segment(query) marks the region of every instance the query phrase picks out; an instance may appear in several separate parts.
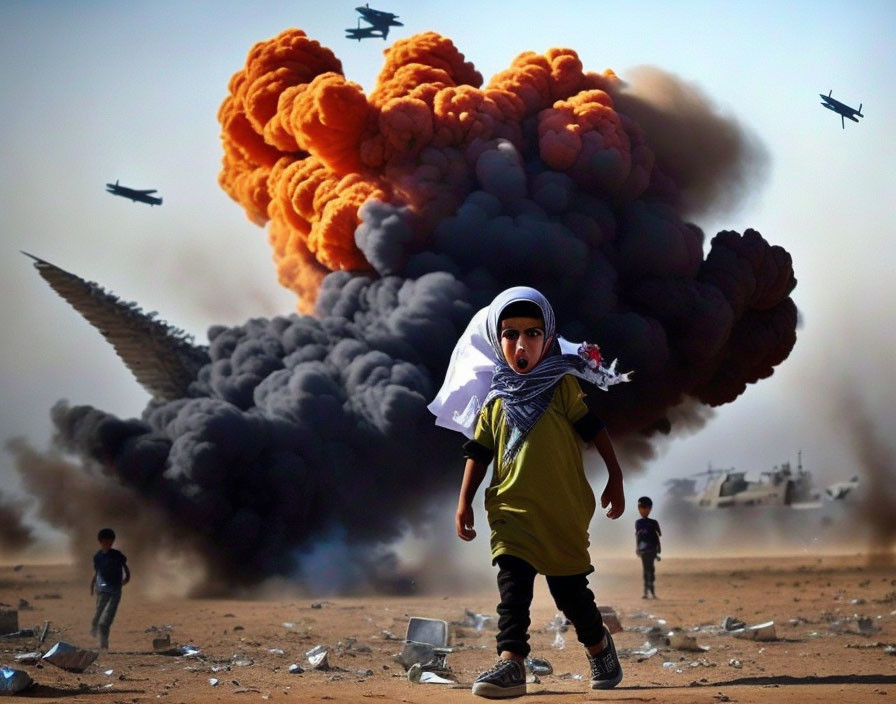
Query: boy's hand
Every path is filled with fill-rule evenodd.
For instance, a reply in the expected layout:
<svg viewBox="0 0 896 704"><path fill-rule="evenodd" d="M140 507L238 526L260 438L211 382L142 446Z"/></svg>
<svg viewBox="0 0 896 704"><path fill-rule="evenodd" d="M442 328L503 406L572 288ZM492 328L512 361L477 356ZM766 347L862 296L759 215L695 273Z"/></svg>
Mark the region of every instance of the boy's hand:
<svg viewBox="0 0 896 704"><path fill-rule="evenodd" d="M458 537L465 541L470 541L474 539L477 534L473 527L474 523L474 515L472 506L468 505L462 505L458 507L456 515L456 529Z"/></svg>
<svg viewBox="0 0 896 704"><path fill-rule="evenodd" d="M621 479L610 478L601 496L601 504L602 508L610 507L606 514L608 518L616 520L624 513L625 506L625 502L623 486Z"/></svg>

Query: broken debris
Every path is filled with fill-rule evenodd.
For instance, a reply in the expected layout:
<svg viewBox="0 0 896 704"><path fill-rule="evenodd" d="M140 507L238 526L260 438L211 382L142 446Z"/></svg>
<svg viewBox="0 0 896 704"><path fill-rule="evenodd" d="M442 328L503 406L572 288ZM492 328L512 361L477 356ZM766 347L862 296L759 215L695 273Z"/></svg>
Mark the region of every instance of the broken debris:
<svg viewBox="0 0 896 704"><path fill-rule="evenodd" d="M680 630L673 630L668 633L668 641L669 647L679 650L685 651L700 652L709 650L709 646L699 646L695 637Z"/></svg>
<svg viewBox="0 0 896 704"><path fill-rule="evenodd" d="M99 653L95 650L84 649L68 643L60 641L51 647L49 651L43 656L42 660L54 665L64 670L78 673L82 672L97 659Z"/></svg>
<svg viewBox="0 0 896 704"><path fill-rule="evenodd" d="M604 605L599 605L598 608L605 626L606 626L611 634L622 632L623 628L620 622L617 614L612 606Z"/></svg>
<svg viewBox="0 0 896 704"><path fill-rule="evenodd" d="M527 670L536 676L542 676L551 675L553 672L553 668L550 662L546 659L534 657L528 657L525 661L525 665Z"/></svg>
<svg viewBox="0 0 896 704"><path fill-rule="evenodd" d="M744 628L737 629L729 632L735 637L749 640L762 641L764 642L777 640L777 638L774 621L767 622Z"/></svg>
<svg viewBox="0 0 896 704"><path fill-rule="evenodd" d="M164 636L160 637L153 638L152 642L152 646L154 651L165 651L170 649L171 645L170 634L166 633Z"/></svg>
<svg viewBox="0 0 896 704"><path fill-rule="evenodd" d="M16 694L23 691L28 688L34 683L31 677L26 672L6 667L0 667L0 693L5 694Z"/></svg>
<svg viewBox="0 0 896 704"><path fill-rule="evenodd" d="M726 616L722 623L722 626L725 631L732 631L745 628L746 624L745 622L729 615L730 616Z"/></svg>
<svg viewBox="0 0 896 704"><path fill-rule="evenodd" d="M328 662L328 649L323 645L318 645L306 652L306 656L312 669L319 670L327 670L331 668Z"/></svg>
<svg viewBox="0 0 896 704"><path fill-rule="evenodd" d="M464 609L465 615L461 621L455 623L460 626L473 628L477 633L481 633L483 629L490 625L496 624L497 618L491 615L473 612L469 609Z"/></svg>
<svg viewBox="0 0 896 704"><path fill-rule="evenodd" d="M565 645L565 639L562 635L568 628L571 623L562 613L557 613L548 625L545 630L555 632L555 637L551 647L558 650L564 649Z"/></svg>
<svg viewBox="0 0 896 704"><path fill-rule="evenodd" d="M36 665L43 656L42 652L36 651L17 654L14 658L16 662L25 665Z"/></svg>
<svg viewBox="0 0 896 704"><path fill-rule="evenodd" d="M0 638L6 639L23 638L30 638L35 637L36 633L34 629L29 628L27 629L21 629L17 631L0 635Z"/></svg>

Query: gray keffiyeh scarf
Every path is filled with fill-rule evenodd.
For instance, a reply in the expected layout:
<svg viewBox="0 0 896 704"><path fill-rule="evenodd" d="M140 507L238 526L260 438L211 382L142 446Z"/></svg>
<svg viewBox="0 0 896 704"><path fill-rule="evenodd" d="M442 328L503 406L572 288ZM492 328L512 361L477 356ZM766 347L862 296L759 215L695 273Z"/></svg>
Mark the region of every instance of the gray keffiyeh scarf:
<svg viewBox="0 0 896 704"><path fill-rule="evenodd" d="M489 391L482 404L482 409L495 398L501 398L510 436L500 463L505 465L511 462L519 450L524 439L548 408L557 385L564 375L570 374L589 381L605 389L608 384L628 380L627 374L617 375L613 366L609 370L600 366L599 360L588 356L588 351L597 347L582 345L578 354L563 354L556 338L556 323L553 310L546 298L537 290L527 287L515 287L506 290L497 296L488 309L486 334L496 356L496 364ZM517 373L506 363L501 346L499 326L502 312L510 305L522 301L534 303L541 310L544 323L545 344L549 346L541 361L530 371L524 374Z"/></svg>

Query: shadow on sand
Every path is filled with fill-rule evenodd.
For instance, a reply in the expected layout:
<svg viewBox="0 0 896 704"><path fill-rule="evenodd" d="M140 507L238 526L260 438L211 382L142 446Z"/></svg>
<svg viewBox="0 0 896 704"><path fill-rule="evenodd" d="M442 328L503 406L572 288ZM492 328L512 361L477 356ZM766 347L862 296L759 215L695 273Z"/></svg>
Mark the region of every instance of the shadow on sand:
<svg viewBox="0 0 896 704"><path fill-rule="evenodd" d="M73 697L83 697L88 694L97 697L121 695L135 695L146 694L146 691L137 689L129 690L119 688L99 689L88 687L56 687L45 685L36 684L14 696L19 699L38 698L56 698L61 699Z"/></svg>

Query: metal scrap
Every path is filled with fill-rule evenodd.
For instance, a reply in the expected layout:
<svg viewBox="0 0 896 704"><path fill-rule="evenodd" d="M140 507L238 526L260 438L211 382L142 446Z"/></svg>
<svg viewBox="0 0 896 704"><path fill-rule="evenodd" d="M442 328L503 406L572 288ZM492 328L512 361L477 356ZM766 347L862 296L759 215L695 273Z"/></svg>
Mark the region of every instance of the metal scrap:
<svg viewBox="0 0 896 704"><path fill-rule="evenodd" d="M42 660L47 662L67 671L79 673L83 671L96 660L99 654L97 650L91 650L80 648L74 645L64 642L58 642L52 646L42 658Z"/></svg>

